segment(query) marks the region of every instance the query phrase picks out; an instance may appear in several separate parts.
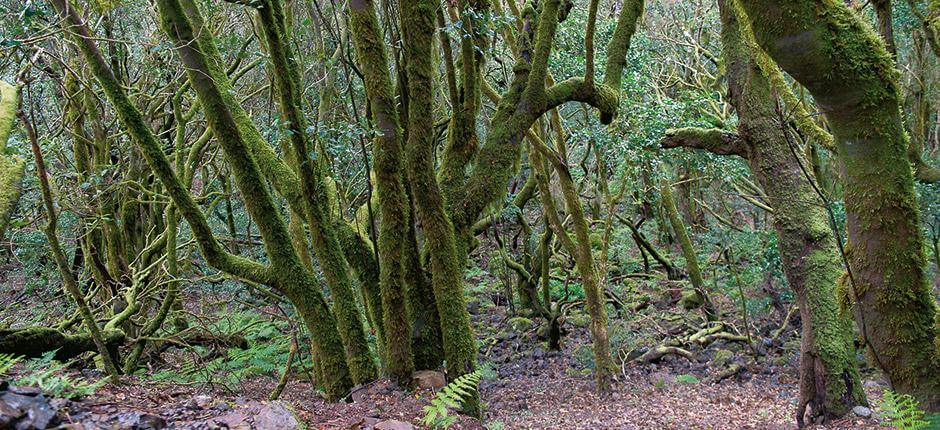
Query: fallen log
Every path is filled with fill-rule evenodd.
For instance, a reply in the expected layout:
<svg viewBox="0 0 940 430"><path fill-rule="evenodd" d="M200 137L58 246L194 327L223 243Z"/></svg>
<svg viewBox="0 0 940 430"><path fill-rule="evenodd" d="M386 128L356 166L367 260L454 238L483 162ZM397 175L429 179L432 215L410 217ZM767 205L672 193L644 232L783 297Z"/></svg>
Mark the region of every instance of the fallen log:
<svg viewBox="0 0 940 430"><path fill-rule="evenodd" d="M91 338L87 333L73 334L64 333L53 328L41 327L30 327L19 329L0 329L0 353L5 353L32 358L40 357L47 352L57 350L54 356L55 360L64 361L76 357L86 352L98 352ZM118 347L124 343L125 334L117 330L106 330L101 333L106 344L113 357L117 357Z"/></svg>

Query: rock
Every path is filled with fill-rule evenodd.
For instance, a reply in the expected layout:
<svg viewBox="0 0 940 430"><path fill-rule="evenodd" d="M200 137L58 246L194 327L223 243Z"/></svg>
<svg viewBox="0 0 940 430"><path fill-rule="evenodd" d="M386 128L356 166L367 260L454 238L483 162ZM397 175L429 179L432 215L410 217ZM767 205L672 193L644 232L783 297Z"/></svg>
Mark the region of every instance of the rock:
<svg viewBox="0 0 940 430"><path fill-rule="evenodd" d="M729 364L733 358L734 354L730 351L725 349L720 349L715 352L712 362L713 366L717 368L722 368Z"/></svg>
<svg viewBox="0 0 940 430"><path fill-rule="evenodd" d="M421 370L413 373L412 377L418 387L426 389L434 389L436 390L442 388L446 385L446 380L444 374L440 372L429 370Z"/></svg>
<svg viewBox="0 0 940 430"><path fill-rule="evenodd" d="M864 406L858 405L860 406L855 406L852 410L855 415L859 417L866 418L870 418L872 415L872 410L869 408Z"/></svg>
<svg viewBox="0 0 940 430"><path fill-rule="evenodd" d="M254 417L254 424L256 429L263 430L294 430L299 428L300 424L293 412L280 402L274 401L263 406Z"/></svg>
<svg viewBox="0 0 940 430"><path fill-rule="evenodd" d="M531 319L523 317L514 317L508 320L508 324L511 329L515 331L522 332L528 330L534 326L534 323Z"/></svg>
<svg viewBox="0 0 940 430"><path fill-rule="evenodd" d="M213 419L211 424L214 424L220 428L230 429L235 430L235 429L242 430L250 430L251 426L248 422L249 415L244 411L234 411Z"/></svg>
<svg viewBox="0 0 940 430"><path fill-rule="evenodd" d="M469 299L466 304L468 312L469 313L473 315L478 314L480 310L480 304L479 300L475 299Z"/></svg>
<svg viewBox="0 0 940 430"><path fill-rule="evenodd" d="M877 381L873 380L868 380L864 381L863 386L866 388L872 389L881 388L882 384Z"/></svg>
<svg viewBox="0 0 940 430"><path fill-rule="evenodd" d="M28 396L8 392L0 396L0 404L6 404L5 410L19 410L17 418L12 417L18 413L10 414L10 422L18 430L46 429L56 424L58 420L56 410L50 406L48 400L41 394L34 396Z"/></svg>
<svg viewBox="0 0 940 430"><path fill-rule="evenodd" d="M189 406L194 409L206 409L210 406L212 402L212 397L205 395L198 395L193 397L192 397L188 403L188 407Z"/></svg>
<svg viewBox="0 0 940 430"><path fill-rule="evenodd" d="M373 417L363 417L360 421L352 425L348 430L373 430L375 425L380 422L380 419Z"/></svg>
<svg viewBox="0 0 940 430"><path fill-rule="evenodd" d="M680 298L679 303L684 309L689 310L696 309L702 306L704 302L703 296L696 291L687 291L682 293L681 300Z"/></svg>
<svg viewBox="0 0 940 430"><path fill-rule="evenodd" d="M350 395L354 403L361 403L370 399L369 391L367 385L359 385L351 389Z"/></svg>
<svg viewBox="0 0 940 430"><path fill-rule="evenodd" d="M6 403L7 402L0 401L0 429L5 429L10 427L16 420L25 415L25 412L21 409L12 406Z"/></svg>
<svg viewBox="0 0 940 430"><path fill-rule="evenodd" d="M9 386L7 390L12 393L32 397L40 395L42 393L41 389L35 387L21 386Z"/></svg>
<svg viewBox="0 0 940 430"><path fill-rule="evenodd" d="M374 427L375 430L415 430L414 425L406 422L394 420L386 420L376 424Z"/></svg>
<svg viewBox="0 0 940 430"><path fill-rule="evenodd" d="M161 416L140 412L127 412L117 415L116 420L119 428L138 430L159 430L166 427L166 422Z"/></svg>
<svg viewBox="0 0 940 430"><path fill-rule="evenodd" d="M573 325L577 327L588 327L591 323L591 317L587 314L580 312L576 312L578 313L573 313L566 318L567 322L569 322Z"/></svg>

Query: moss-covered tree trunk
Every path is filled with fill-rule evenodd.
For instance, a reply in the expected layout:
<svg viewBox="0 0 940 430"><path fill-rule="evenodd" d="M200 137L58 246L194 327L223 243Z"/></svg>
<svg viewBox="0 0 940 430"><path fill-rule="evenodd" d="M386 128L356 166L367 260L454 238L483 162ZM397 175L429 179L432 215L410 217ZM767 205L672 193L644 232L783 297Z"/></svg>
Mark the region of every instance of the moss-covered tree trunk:
<svg viewBox="0 0 940 430"><path fill-rule="evenodd" d="M738 155L748 160L751 170L771 202L783 269L790 287L794 291L802 322L800 369L800 397L797 420L802 427L807 404L811 407L810 418L830 419L846 414L856 405L867 404L856 367L850 320L839 309L836 287L843 265L825 207L826 203L818 193L810 162L805 158L803 150L785 134L789 132L775 94L790 89L774 87L769 77L777 73L776 67L754 43L748 25L739 21L739 11L731 0L719 1L722 24L722 40L731 102L738 112L738 135L713 130L685 129L670 132L662 143L667 147L684 146L704 149L720 154Z"/></svg>
<svg viewBox="0 0 940 430"><path fill-rule="evenodd" d="M375 176L381 221L379 228L378 249L385 335L387 339L388 369L390 375L400 383L409 383L414 367L411 346L411 330L405 304L406 293L403 275L403 257L408 228L408 203L402 176L402 137L397 109L394 101L384 36L379 24L372 0L351 0L349 4L351 34L356 48L357 56L372 114L373 124L379 132L374 141Z"/></svg>
<svg viewBox="0 0 940 430"><path fill-rule="evenodd" d="M304 202L304 211L311 233L313 246L328 284L334 296L334 307L354 382L362 384L376 378L376 370L363 329L360 313L348 274L346 262L331 219L329 203L330 199L321 165L311 159L307 122L303 113L300 83L300 72L289 39L286 35L286 26L280 0L268 0L258 10L274 72L280 111L289 133L292 150L291 156L298 172L300 189ZM302 240L295 245L299 256L303 257L307 241ZM303 230L298 224L293 227Z"/></svg>
<svg viewBox="0 0 940 430"><path fill-rule="evenodd" d="M907 155L908 141L900 114L900 96L897 80L898 72L882 41L860 17L838 0L788 0L784 1L742 0L758 42L781 67L809 90L829 121L837 144L844 182L851 273L847 285L858 323L876 364L884 371L895 391L915 395L929 410L940 410L940 352L937 343L936 304L928 286L919 211L913 186L913 177Z"/></svg>
<svg viewBox="0 0 940 430"><path fill-rule="evenodd" d="M673 231L680 245L681 250L686 263L686 267L692 286L692 291L686 293L683 297L683 306L690 309L701 307L706 317L710 321L717 320L719 316L707 293L695 249L682 218L679 213L673 195L671 182L665 178L660 183L660 193L663 206Z"/></svg>
<svg viewBox="0 0 940 430"><path fill-rule="evenodd" d="M407 148L407 170L418 220L425 234L425 246L429 255L433 289L439 315L444 355L447 362L448 378L455 378L473 371L476 366L476 345L464 299L463 286L463 268L458 257L454 228L446 212L442 192L434 172L433 145L433 121L432 100L429 96L432 92L432 53L437 3L428 0L401 3L402 22L405 47L409 57L407 68L409 100L409 138ZM464 410L471 415L479 415L478 402L475 396L464 403Z"/></svg>
<svg viewBox="0 0 940 430"><path fill-rule="evenodd" d="M101 329L98 325L74 274L71 270L65 253L61 246L57 235L58 215L53 201L52 192L39 142L31 120L22 110L19 115L27 134L36 163L36 174L40 184L41 197L47 220L44 230L57 267L62 277L63 287L75 302L78 312L102 362L105 372L112 381L116 381L119 377L119 371Z"/></svg>
<svg viewBox="0 0 940 430"><path fill-rule="evenodd" d="M4 155L8 139L15 120L15 115L17 107L17 88L0 80L0 239L2 239L8 223L22 192L21 184L25 171L25 162L15 157Z"/></svg>

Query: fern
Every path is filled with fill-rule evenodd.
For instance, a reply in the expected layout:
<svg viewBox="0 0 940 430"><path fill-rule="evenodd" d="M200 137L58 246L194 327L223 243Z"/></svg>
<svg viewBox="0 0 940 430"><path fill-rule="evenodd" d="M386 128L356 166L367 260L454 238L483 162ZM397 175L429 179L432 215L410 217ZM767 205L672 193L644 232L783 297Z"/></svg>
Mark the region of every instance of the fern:
<svg viewBox="0 0 940 430"><path fill-rule="evenodd" d="M477 390L478 385L484 373L484 368L480 368L475 371L461 376L456 379L446 386L431 400L430 404L423 408L425 415L421 422L433 429L449 429L456 421L456 417L449 413L451 409L458 409L462 401L471 397Z"/></svg>
<svg viewBox="0 0 940 430"><path fill-rule="evenodd" d="M909 394L898 394L890 390L886 390L882 402L881 406L884 411L885 415L889 420L888 425L903 430L922 430L927 429L929 424L924 418L925 412L920 409L917 400Z"/></svg>
<svg viewBox="0 0 940 430"><path fill-rule="evenodd" d="M237 311L232 313L223 314L219 319L209 324L208 331L219 336L241 336L248 340L249 347L243 350L238 348L227 348L220 350L198 346L193 346L194 357L181 363L176 369L166 369L150 375L150 379L183 383L215 383L233 387L248 378L259 376L275 376L286 363L290 347L290 337L281 333L289 331L289 326L285 321L268 319L265 315L250 311Z"/></svg>
<svg viewBox="0 0 940 430"><path fill-rule="evenodd" d="M0 376L2 376L20 360L20 357L15 356L11 354L0 354Z"/></svg>
<svg viewBox="0 0 940 430"><path fill-rule="evenodd" d="M68 364L53 360L56 350L45 353L41 358L26 361L26 375L16 380L15 385L36 387L52 397L74 398L87 396L93 393L107 381L105 379L91 383L76 379L64 372Z"/></svg>

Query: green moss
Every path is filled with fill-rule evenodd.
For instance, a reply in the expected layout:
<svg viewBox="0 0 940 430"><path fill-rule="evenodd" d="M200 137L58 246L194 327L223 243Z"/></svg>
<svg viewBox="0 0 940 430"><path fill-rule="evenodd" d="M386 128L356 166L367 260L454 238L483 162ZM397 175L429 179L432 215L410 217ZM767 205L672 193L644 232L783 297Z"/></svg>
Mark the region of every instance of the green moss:
<svg viewBox="0 0 940 430"><path fill-rule="evenodd" d="M404 188L402 167L403 151L399 116L393 95L384 38L372 0L349 2L349 9L351 32L356 49L359 66L363 74L366 94L370 101L373 123L378 132L374 141L376 190L382 222L379 227L378 250L385 335L388 341L388 369L391 376L403 384L409 384L414 367L411 345L411 328L406 306L406 290L403 274L404 244L408 228L408 205ZM425 18L430 20L433 15L425 13Z"/></svg>
<svg viewBox="0 0 940 430"><path fill-rule="evenodd" d="M0 80L0 154L5 154L7 142L14 123L16 119L16 115L18 91L17 87Z"/></svg>
<svg viewBox="0 0 940 430"><path fill-rule="evenodd" d="M17 158L5 155L5 149L11 130L16 119L15 114L17 107L17 88L0 80L0 238L2 238L14 209L22 193L21 185L25 170L25 162Z"/></svg>

